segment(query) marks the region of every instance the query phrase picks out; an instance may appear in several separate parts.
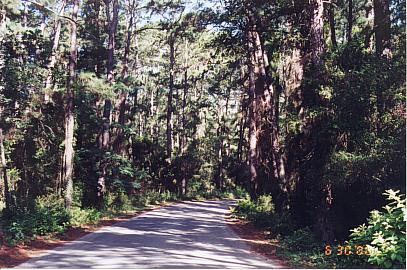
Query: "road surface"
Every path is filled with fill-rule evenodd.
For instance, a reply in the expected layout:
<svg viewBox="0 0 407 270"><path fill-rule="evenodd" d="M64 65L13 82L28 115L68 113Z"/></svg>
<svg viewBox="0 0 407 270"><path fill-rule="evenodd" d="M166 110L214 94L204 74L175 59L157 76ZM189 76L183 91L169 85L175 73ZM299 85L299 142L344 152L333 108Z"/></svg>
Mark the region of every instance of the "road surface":
<svg viewBox="0 0 407 270"><path fill-rule="evenodd" d="M184 202L161 208L142 214L127 221L117 223L112 226L106 227L48 252L40 257L34 258L16 267L18 268L222 268L279 268L278 264L263 257L250 252L248 247L227 225L224 218L233 202L229 201L205 201L203 202Z"/></svg>

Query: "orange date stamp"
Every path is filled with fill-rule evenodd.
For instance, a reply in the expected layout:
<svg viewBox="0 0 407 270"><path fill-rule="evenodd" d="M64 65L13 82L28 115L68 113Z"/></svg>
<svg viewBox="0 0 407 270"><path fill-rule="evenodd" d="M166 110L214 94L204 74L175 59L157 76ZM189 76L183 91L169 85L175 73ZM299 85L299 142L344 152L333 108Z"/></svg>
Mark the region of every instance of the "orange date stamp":
<svg viewBox="0 0 407 270"><path fill-rule="evenodd" d="M326 256L330 256L336 253L337 256L348 256L352 255L365 256L369 256L369 251L367 247L368 246L358 245L352 245L354 246L348 245L344 246L340 245L336 246L326 245L325 248L325 254Z"/></svg>

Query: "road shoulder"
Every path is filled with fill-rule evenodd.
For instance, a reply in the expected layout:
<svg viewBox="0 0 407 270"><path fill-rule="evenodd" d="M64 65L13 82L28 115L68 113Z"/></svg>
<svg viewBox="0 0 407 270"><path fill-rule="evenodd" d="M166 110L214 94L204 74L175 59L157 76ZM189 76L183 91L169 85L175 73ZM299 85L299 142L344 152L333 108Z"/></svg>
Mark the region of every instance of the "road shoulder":
<svg viewBox="0 0 407 270"><path fill-rule="evenodd" d="M249 222L234 218L230 212L229 214L225 216L225 220L228 225L233 231L237 235L238 235L249 248L251 252L260 255L264 257L283 268L291 268L288 263L284 261L280 258L276 256L276 251L278 248L278 242L274 242L268 239L263 230L256 227Z"/></svg>

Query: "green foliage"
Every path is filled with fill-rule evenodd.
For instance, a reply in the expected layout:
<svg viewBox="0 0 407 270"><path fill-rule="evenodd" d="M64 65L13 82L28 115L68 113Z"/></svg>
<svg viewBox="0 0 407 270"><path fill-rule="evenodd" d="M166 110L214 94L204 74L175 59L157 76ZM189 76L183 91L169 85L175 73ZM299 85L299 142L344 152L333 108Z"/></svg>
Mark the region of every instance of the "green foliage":
<svg viewBox="0 0 407 270"><path fill-rule="evenodd" d="M282 241L282 245L286 248L291 251L309 251L317 249L321 249L322 245L319 243L317 238L308 226L305 228L299 229L294 231L291 235L286 236Z"/></svg>
<svg viewBox="0 0 407 270"><path fill-rule="evenodd" d="M226 193L232 194L227 196L236 199L245 199L249 198L249 194L246 189L245 189L240 186L232 186L231 188L230 186L230 191L226 191ZM271 196L270 199L270 204L264 207L268 207L271 211L271 209L273 205L271 201Z"/></svg>
<svg viewBox="0 0 407 270"><path fill-rule="evenodd" d="M54 195L50 196L45 196L37 198L33 209L18 209L4 220L4 227L7 239L10 244L15 244L21 241L32 238L38 235L45 235L51 233L61 233L66 230L69 225L69 220L70 218L69 213L64 206L63 200Z"/></svg>
<svg viewBox="0 0 407 270"><path fill-rule="evenodd" d="M233 212L235 216L245 219L252 222L257 225L263 227L270 226L273 217L274 211L274 205L272 201L272 197L269 195L262 195L255 201L247 198L242 200L238 202L237 206L234 208Z"/></svg>
<svg viewBox="0 0 407 270"><path fill-rule="evenodd" d="M336 243L331 246L332 250L332 254L328 256L324 254L324 247L323 243L319 243L315 236L308 228L296 230L295 232L283 238L280 242L281 248L277 254L284 257L294 265L302 267L335 268L405 268L406 260L405 238L406 230L406 211L405 196L398 191L387 190L384 194L389 202L383 207L383 211L372 210L367 225L363 224L356 228L351 230L350 240L342 243ZM353 253L350 255L338 255L336 248L339 245L344 247L349 246L353 248ZM357 255L355 246L367 247L368 255Z"/></svg>
<svg viewBox="0 0 407 270"><path fill-rule="evenodd" d="M370 263L380 267L391 268L401 268L405 267L406 261L406 204L405 195L399 193L401 192L399 191L388 190L383 194L387 196L388 204L383 207L384 211L379 211L375 210L371 212L367 225L363 224L352 230L350 243L356 243L359 245L367 245L370 254L367 260Z"/></svg>
<svg viewBox="0 0 407 270"><path fill-rule="evenodd" d="M70 227L80 227L81 225L88 224L97 224L100 220L102 216L102 213L97 210L92 208L88 209L82 209L78 207L73 207L69 212L70 219L69 221Z"/></svg>
<svg viewBox="0 0 407 270"><path fill-rule="evenodd" d="M124 192L131 193L136 189L140 188L140 182L148 178L150 176L143 170L138 170L135 168L130 160L126 159L119 155L108 152L103 160L108 164L108 179L107 184L112 192Z"/></svg>
<svg viewBox="0 0 407 270"><path fill-rule="evenodd" d="M169 191L159 192L152 190L149 191L145 191L144 193L136 195L133 202L135 206L144 206L157 205L163 202L172 201L178 200L176 194L172 193Z"/></svg>
<svg viewBox="0 0 407 270"><path fill-rule="evenodd" d="M104 79L98 78L96 74L91 72L82 72L79 77L78 79L78 83L79 83L78 87L84 91L89 91L87 92L99 95L104 98L113 98L114 93L112 88L109 84L108 85Z"/></svg>
<svg viewBox="0 0 407 270"><path fill-rule="evenodd" d="M63 199L53 195L49 196L44 196L36 199L36 203L34 211L36 221L33 233L40 235L44 235L51 232L63 232L67 227L69 220L69 215L64 205Z"/></svg>

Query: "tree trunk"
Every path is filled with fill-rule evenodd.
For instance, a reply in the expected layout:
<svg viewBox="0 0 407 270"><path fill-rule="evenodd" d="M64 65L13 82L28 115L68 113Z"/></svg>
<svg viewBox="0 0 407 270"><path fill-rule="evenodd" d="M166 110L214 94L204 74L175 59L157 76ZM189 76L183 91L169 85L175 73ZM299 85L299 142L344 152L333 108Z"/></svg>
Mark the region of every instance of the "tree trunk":
<svg viewBox="0 0 407 270"><path fill-rule="evenodd" d="M186 149L187 142L186 121L186 112L185 112L187 104L188 84L188 59L189 61L188 54L188 42L189 41L185 40L185 46L184 51L185 49L184 56L184 70L183 87L182 108L182 118L181 122L182 126L181 143L181 154L184 154Z"/></svg>
<svg viewBox="0 0 407 270"><path fill-rule="evenodd" d="M27 22L28 22L27 18L28 14L28 7L27 3L23 2L22 5L23 3L23 20L22 18L23 23L23 27L27 27Z"/></svg>
<svg viewBox="0 0 407 270"><path fill-rule="evenodd" d="M106 181L107 169L108 163L104 154L110 147L110 128L111 118L112 102L110 99L106 99L104 104L103 117L103 122L101 131L99 135L98 144L99 148L101 151L101 155L99 163L99 173L97 181L97 200L96 204L99 209L103 208L104 199L104 195L106 191ZM118 20L118 15L119 9L118 4L118 0L105 0L106 10L106 15L108 19L108 50L107 61L107 82L112 86L114 83L115 55L115 42ZM110 4L112 1L112 16L110 16Z"/></svg>
<svg viewBox="0 0 407 270"><path fill-rule="evenodd" d="M391 46L390 42L391 38L390 35L391 31L389 3L389 0L374 0L374 26L375 40L376 54L378 58L383 59L391 59ZM382 126L381 121L385 108L383 97L382 89L384 88L383 85L376 85L376 94L377 118L377 122L376 127L378 136L381 137L382 135Z"/></svg>
<svg viewBox="0 0 407 270"><path fill-rule="evenodd" d="M325 44L323 34L323 0L312 0L309 4L305 2L306 13L313 15L305 21L294 21L302 26L302 34L308 38L308 43L292 44L291 54L284 60L284 71L285 89L288 100L293 103L295 111L301 121L300 132L291 137L286 147L286 168L288 173L285 178L287 179L283 192L288 196L283 198L287 205L301 226L313 226L317 234L327 243L333 240L332 224L330 215L332 202L332 192L330 183L323 184L323 171L330 154L332 145L328 124L330 120L328 113L324 111L318 116L313 116L309 113L315 108L322 109L326 108L326 102L319 94L317 85L307 83L304 79L311 80L320 84L324 83L323 54L325 50Z"/></svg>
<svg viewBox="0 0 407 270"><path fill-rule="evenodd" d="M124 135L123 129L126 122L126 102L128 94L127 91L122 91L119 97L118 104L115 106L118 107L118 118L117 120L120 125L116 132L116 138L114 144L114 150L124 156L127 156L126 150L123 145L125 140ZM121 72L121 76L123 81L126 86L128 85L128 76L129 78L128 69L128 61L133 32L134 17L135 9L135 0L131 0L129 4L129 8L128 15L129 16L126 36L126 40L124 53L123 58L123 67Z"/></svg>
<svg viewBox="0 0 407 270"><path fill-rule="evenodd" d="M9 181L7 171L7 167L5 155L4 140L3 130L4 129L0 128L0 165L2 173L3 179L3 184L5 203L5 208L6 210L10 210L11 202L11 198L9 190Z"/></svg>
<svg viewBox="0 0 407 270"><path fill-rule="evenodd" d="M325 48L324 38L323 33L323 0L312 0L311 3L313 10L313 15L311 20L310 31L310 42L311 58L312 64L317 65L322 61L321 57L324 52Z"/></svg>
<svg viewBox="0 0 407 270"><path fill-rule="evenodd" d="M315 179L309 180L312 181L311 187L316 194L321 193L320 201L316 208L316 214L314 226L316 231L320 235L322 240L327 243L331 243L334 238L332 227L333 227L330 216L330 211L333 199L332 200L331 183L324 184L321 191L318 183L321 183L323 175L322 176L322 171L329 156L331 146L330 145L328 134L324 135L311 135L314 129L315 130L327 128L323 125L329 120L325 119L314 119L310 121L305 119L304 133L307 138L311 136L311 141L315 142L306 146L313 155L310 166L312 174L315 173ZM322 63L322 56L325 50L325 46L323 34L323 0L315 0L312 2L313 16L310 26L311 40L310 39L311 63L313 67L319 67ZM316 98L318 104L322 105L321 96ZM305 112L308 114L309 108L305 108ZM305 91L313 91L310 89L305 89Z"/></svg>
<svg viewBox="0 0 407 270"><path fill-rule="evenodd" d="M56 18L54 36L51 52L51 53L47 67L47 75L45 84L44 97L44 102L47 103L50 101L50 93L52 85L52 81L53 73L57 60L59 43L61 32L61 21L60 16L63 16L65 7L66 5L66 0L62 0L61 7ZM73 4L76 5L76 3Z"/></svg>
<svg viewBox="0 0 407 270"><path fill-rule="evenodd" d="M69 69L69 75L67 85L66 93L65 116L65 147L63 161L64 161L63 172L63 177L62 181L65 186L65 207L70 208L72 204L73 186L73 177L74 155L73 143L74 137L74 95L73 86L76 79L77 53L77 18L79 7L79 0L74 0L73 3L71 30L70 37L70 46Z"/></svg>
<svg viewBox="0 0 407 270"><path fill-rule="evenodd" d="M372 0L369 0L364 7L365 14L365 18L364 18L366 22L365 26L362 29L361 34L365 37L364 40L364 46L367 50L368 47L371 50L375 49L374 48L372 37L374 33L374 18L373 5Z"/></svg>
<svg viewBox="0 0 407 270"><path fill-rule="evenodd" d="M258 111L258 96L256 92L255 81L255 67L256 65L254 53L250 52L254 50L253 41L253 32L249 30L248 35L248 42L250 55L249 56L250 61L248 66L249 78L249 89L248 94L249 98L248 102L249 104L248 108L249 136L249 148L248 159L250 171L250 195L253 199L257 197L258 177L258 171L260 163L260 160L258 148L258 139L260 131L259 131L257 122L260 117Z"/></svg>
<svg viewBox="0 0 407 270"><path fill-rule="evenodd" d="M353 2L352 0L348 0L348 10L347 19L348 23L347 28L347 40L349 43L352 39L352 35L353 21Z"/></svg>
<svg viewBox="0 0 407 270"><path fill-rule="evenodd" d="M264 48L264 41L257 25L256 10L249 6L248 9L248 16L249 28L247 36L250 63L249 64L249 159L249 163L251 175L251 181L253 189L251 195L255 197L258 195L259 184L268 189L273 189L281 184L282 177L284 177L284 166L280 152L279 139L278 116L278 94L272 85L269 70L269 63L267 54ZM260 166L267 167L270 172L267 182L260 183L262 179L258 177ZM262 146L259 145L262 141ZM268 143L265 146L264 142Z"/></svg>
<svg viewBox="0 0 407 270"><path fill-rule="evenodd" d="M246 107L246 101L244 92L242 90L241 99L240 97L241 109L241 114L239 124L239 137L237 149L237 157L239 162L242 162L243 158L243 151L244 137L246 125L247 112Z"/></svg>
<svg viewBox="0 0 407 270"><path fill-rule="evenodd" d="M328 17L330 29L331 42L334 49L337 47L336 33L335 28L335 12L333 3L330 3L329 6L328 13Z"/></svg>
<svg viewBox="0 0 407 270"><path fill-rule="evenodd" d="M167 105L166 128L166 145L167 155L171 160L173 145L172 136L173 120L172 118L173 114L173 104L172 104L174 85L174 79L175 57L175 37L171 33L169 38L170 58L170 62L169 85L169 90L167 100Z"/></svg>
<svg viewBox="0 0 407 270"><path fill-rule="evenodd" d="M389 0L373 0L374 18L374 26L376 42L376 54L380 57L384 56L388 56L390 52L390 9L389 4L390 6Z"/></svg>
<svg viewBox="0 0 407 270"><path fill-rule="evenodd" d="M4 137L2 125L3 109L2 105L0 103L0 165L2 174L3 182L3 186L5 202L5 209L9 211L11 204L11 198L9 190L9 181L7 171L7 167L5 155L4 141ZM7 16L6 10L0 9L0 93L3 89L4 76L3 69L5 66L5 53L3 50L3 44L6 33Z"/></svg>

